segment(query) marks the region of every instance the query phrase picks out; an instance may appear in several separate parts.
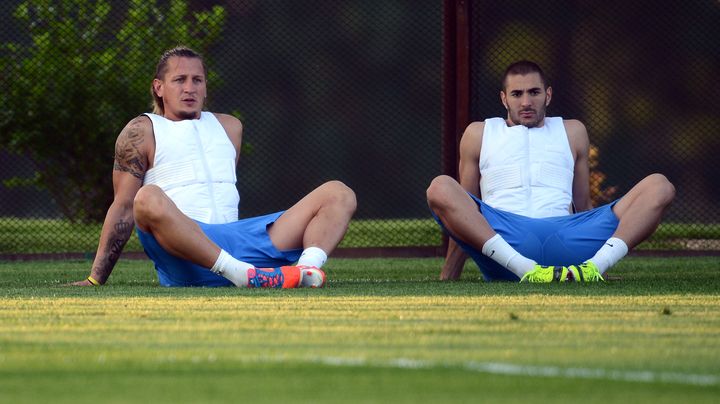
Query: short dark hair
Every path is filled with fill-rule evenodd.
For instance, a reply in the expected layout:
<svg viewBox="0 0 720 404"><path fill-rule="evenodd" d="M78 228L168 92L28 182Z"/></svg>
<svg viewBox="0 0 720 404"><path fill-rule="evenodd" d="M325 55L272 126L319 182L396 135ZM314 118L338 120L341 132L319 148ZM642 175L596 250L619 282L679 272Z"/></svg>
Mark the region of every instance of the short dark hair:
<svg viewBox="0 0 720 404"><path fill-rule="evenodd" d="M178 46L164 52L161 56L156 68L154 79L158 79L162 80L168 69L168 62L171 57L197 58L202 62L203 72L207 78L207 69L203 57L197 52L185 46ZM155 93L152 81L150 90L153 98L153 114L164 115L164 104L162 98Z"/></svg>
<svg viewBox="0 0 720 404"><path fill-rule="evenodd" d="M511 75L526 75L532 73L538 73L543 84L545 89L549 88L549 84L547 78L544 73L540 66L536 63L528 60L521 60L513 63L508 66L505 71L503 78L502 86L503 90L506 88L507 82L507 77Z"/></svg>

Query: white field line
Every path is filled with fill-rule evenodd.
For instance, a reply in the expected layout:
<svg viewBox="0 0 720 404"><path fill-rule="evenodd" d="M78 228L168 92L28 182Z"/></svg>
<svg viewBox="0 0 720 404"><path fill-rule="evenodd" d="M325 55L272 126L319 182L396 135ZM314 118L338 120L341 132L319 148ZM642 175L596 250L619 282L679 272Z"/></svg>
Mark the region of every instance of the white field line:
<svg viewBox="0 0 720 404"><path fill-rule="evenodd" d="M263 357L239 357L234 359L244 363L311 363L342 367L377 367L401 369L413 369L428 370L441 368L448 369L461 369L472 372L513 376L554 377L648 383L668 383L703 386L720 386L720 375L642 370L625 370L594 368L524 365L499 362L487 362L469 361L456 363L404 358L399 358L384 360L371 360L357 357L307 356L294 359L284 355ZM218 359L214 354L207 357L201 356L192 356L192 363L207 362L214 362ZM161 362L176 362L180 359L172 355L155 358ZM106 362L103 354L96 359L102 363ZM0 354L0 363L5 358Z"/></svg>
<svg viewBox="0 0 720 404"><path fill-rule="evenodd" d="M691 385L708 386L720 385L720 375L673 372L635 371L589 368L521 365L508 363L494 362L478 362L472 361L455 364L431 361L400 358L384 361L372 361L359 358L317 357L307 359L311 362L334 366L347 367L373 366L406 369L460 368L465 370L482 373L517 376L559 377L585 379L612 380L618 381L652 383L660 382Z"/></svg>

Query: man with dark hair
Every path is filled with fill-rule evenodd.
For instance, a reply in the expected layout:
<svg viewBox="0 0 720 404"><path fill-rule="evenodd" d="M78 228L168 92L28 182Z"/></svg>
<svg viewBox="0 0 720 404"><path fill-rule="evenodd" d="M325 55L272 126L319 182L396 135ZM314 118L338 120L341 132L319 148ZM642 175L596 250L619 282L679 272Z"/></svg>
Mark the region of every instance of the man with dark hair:
<svg viewBox="0 0 720 404"><path fill-rule="evenodd" d="M356 207L355 194L339 181L326 182L285 211L238 221L239 195L236 186L236 166L240 155L242 123L230 115L202 111L206 97L206 70L202 57L191 49L180 47L166 51L159 61L151 88L155 109L130 121L117 137L113 175L114 198L105 219L96 256L89 276L74 285L101 285L107 281L134 227L147 254L154 262L160 283L165 286L227 286L250 287L322 287L326 280L322 267L330 253L342 239Z"/></svg>
<svg viewBox="0 0 720 404"><path fill-rule="evenodd" d="M603 273L654 232L675 195L674 186L662 174L652 174L642 180L620 199L593 210L590 197L588 157L589 141L585 126L579 121L545 116L552 97L552 90L541 68L531 61L519 61L509 66L505 72L500 98L508 113L506 118L495 118L469 124L464 133L460 145L459 183L449 176L440 176L434 179L427 191L428 203L436 219L451 238L440 279L455 279L460 276L467 253L476 261L486 280L518 280L531 282L600 281Z"/></svg>

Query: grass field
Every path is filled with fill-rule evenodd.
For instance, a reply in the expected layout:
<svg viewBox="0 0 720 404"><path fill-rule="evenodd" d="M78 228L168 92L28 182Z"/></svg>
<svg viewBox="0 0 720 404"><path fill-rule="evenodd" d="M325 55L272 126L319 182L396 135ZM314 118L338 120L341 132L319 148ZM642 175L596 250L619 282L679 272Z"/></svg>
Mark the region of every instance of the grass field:
<svg viewBox="0 0 720 404"><path fill-rule="evenodd" d="M329 287L315 290L266 290L189 288L175 289L160 288L148 261L121 261L107 286L99 288L63 287L64 283L85 277L90 262L0 262L0 402L481 402L717 402L720 395L720 267L717 257L653 258L627 257L611 273L623 279L599 284L538 285L482 282L474 265L469 262L462 280L449 283L435 281L441 259L333 259L328 264Z"/></svg>

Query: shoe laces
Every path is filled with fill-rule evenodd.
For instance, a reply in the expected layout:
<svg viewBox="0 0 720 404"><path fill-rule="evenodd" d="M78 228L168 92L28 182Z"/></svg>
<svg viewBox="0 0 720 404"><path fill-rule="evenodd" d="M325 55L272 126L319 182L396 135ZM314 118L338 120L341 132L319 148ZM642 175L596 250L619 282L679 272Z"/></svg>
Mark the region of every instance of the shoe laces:
<svg viewBox="0 0 720 404"><path fill-rule="evenodd" d="M593 266L587 263L582 263L584 264L570 266L573 267L581 274L585 282L593 282L604 281L604 280L598 270ZM576 279L576 281L580 281L580 279Z"/></svg>
<svg viewBox="0 0 720 404"><path fill-rule="evenodd" d="M588 281L596 282L599 281L604 281L604 280L600 274L596 269L586 265L581 265L578 269L579 271L583 271L583 274L587 282Z"/></svg>

